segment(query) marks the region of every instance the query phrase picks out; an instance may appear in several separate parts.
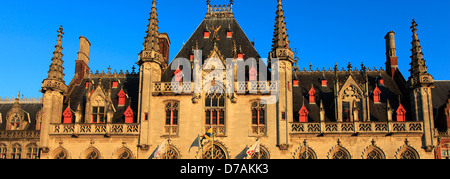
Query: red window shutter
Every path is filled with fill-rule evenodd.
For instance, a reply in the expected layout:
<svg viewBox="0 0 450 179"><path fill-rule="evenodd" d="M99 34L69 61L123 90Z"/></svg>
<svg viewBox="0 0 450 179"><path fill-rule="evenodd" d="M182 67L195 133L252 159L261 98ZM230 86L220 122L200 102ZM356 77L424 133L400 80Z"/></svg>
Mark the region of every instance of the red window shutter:
<svg viewBox="0 0 450 179"><path fill-rule="evenodd" d="M182 71L178 68L174 73L175 77L175 81L177 82L181 82L183 77L183 75Z"/></svg>
<svg viewBox="0 0 450 179"><path fill-rule="evenodd" d="M309 112L306 108L304 104L303 106L299 112L299 122L304 123L308 122L308 120Z"/></svg>
<svg viewBox="0 0 450 179"><path fill-rule="evenodd" d="M190 60L191 62L194 61L194 55L192 53L190 56Z"/></svg>
<svg viewBox="0 0 450 179"><path fill-rule="evenodd" d="M311 104L315 104L316 103L316 99L315 94L316 96L316 90L314 88L313 86L309 92L309 103Z"/></svg>
<svg viewBox="0 0 450 179"><path fill-rule="evenodd" d="M91 82L86 82L86 84L85 88L87 89L89 87L90 83Z"/></svg>
<svg viewBox="0 0 450 179"><path fill-rule="evenodd" d="M124 91L122 89L118 94L118 106L124 106L125 104L125 99L126 95Z"/></svg>
<svg viewBox="0 0 450 179"><path fill-rule="evenodd" d="M241 53L238 54L238 59L243 59L243 54Z"/></svg>
<svg viewBox="0 0 450 179"><path fill-rule="evenodd" d="M117 81L113 81L112 84L112 88L117 88L118 86L118 82Z"/></svg>
<svg viewBox="0 0 450 179"><path fill-rule="evenodd" d="M293 83L294 88L295 87L299 86L299 81L298 80L294 80Z"/></svg>
<svg viewBox="0 0 450 179"><path fill-rule="evenodd" d="M63 123L66 124L71 124L72 122L72 113L69 107L67 107L63 114L64 119Z"/></svg>
<svg viewBox="0 0 450 179"><path fill-rule="evenodd" d="M232 32L231 31L227 31L227 38L232 38Z"/></svg>
<svg viewBox="0 0 450 179"><path fill-rule="evenodd" d="M406 120L406 111L404 107L400 104L400 105L397 111L396 110L397 114L397 122L405 122Z"/></svg>
<svg viewBox="0 0 450 179"><path fill-rule="evenodd" d="M327 86L327 80L323 79L321 81L322 86Z"/></svg>
<svg viewBox="0 0 450 179"><path fill-rule="evenodd" d="M134 114L130 106L129 106L125 112L124 114L125 118L125 122L126 124L130 124L134 123Z"/></svg>
<svg viewBox="0 0 450 179"><path fill-rule="evenodd" d="M209 31L205 31L204 34L204 38L209 38L210 36L210 32Z"/></svg>
<svg viewBox="0 0 450 179"><path fill-rule="evenodd" d="M380 103L381 101L381 90L377 87L376 87L373 93L374 95L373 99L375 103Z"/></svg>
<svg viewBox="0 0 450 179"><path fill-rule="evenodd" d="M257 71L255 67L252 67L249 72L250 80L251 81L257 81Z"/></svg>

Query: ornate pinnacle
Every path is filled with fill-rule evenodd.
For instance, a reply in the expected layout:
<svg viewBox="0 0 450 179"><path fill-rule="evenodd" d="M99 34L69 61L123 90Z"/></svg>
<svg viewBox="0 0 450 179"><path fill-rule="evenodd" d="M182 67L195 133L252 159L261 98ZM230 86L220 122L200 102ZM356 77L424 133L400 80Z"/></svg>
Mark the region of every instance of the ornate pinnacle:
<svg viewBox="0 0 450 179"><path fill-rule="evenodd" d="M59 30L57 30L58 34L57 46L56 44L55 49L56 50L52 53L54 54L48 73L48 78L44 80L42 90L43 88L42 92L44 92L48 90L55 90L60 92L64 92L67 90L67 86L65 85L64 76L63 69L64 71L62 56L63 58L62 49L63 51L62 43L62 39L64 34L63 30L63 26L60 26Z"/></svg>
<svg viewBox="0 0 450 179"><path fill-rule="evenodd" d="M157 52L158 52L160 51L159 46L159 33L157 8L156 7L157 3L156 0L153 0L152 5L147 33L147 35L145 38L144 46L144 50L153 50Z"/></svg>
<svg viewBox="0 0 450 179"><path fill-rule="evenodd" d="M411 50L412 54L411 59L411 66L410 73L411 71L411 76L409 80L411 86L415 86L425 84L432 84L433 82L433 78L427 71L427 67L425 61L423 57L422 48L420 45L420 41L418 37L417 31L417 27L418 25L415 21L414 19L413 19L411 28L413 33L412 49Z"/></svg>

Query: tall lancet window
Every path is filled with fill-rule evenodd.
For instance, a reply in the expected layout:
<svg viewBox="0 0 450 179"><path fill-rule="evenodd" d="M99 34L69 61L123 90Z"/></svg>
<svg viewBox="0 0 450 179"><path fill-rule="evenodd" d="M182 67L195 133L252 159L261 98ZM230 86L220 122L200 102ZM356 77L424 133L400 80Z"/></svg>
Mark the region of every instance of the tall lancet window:
<svg viewBox="0 0 450 179"><path fill-rule="evenodd" d="M225 135L225 122L226 118L225 113L226 108L225 107L225 92L222 87L217 86L213 86L208 91L205 98L205 122L206 130L210 129L208 128L213 128L213 131L215 135Z"/></svg>

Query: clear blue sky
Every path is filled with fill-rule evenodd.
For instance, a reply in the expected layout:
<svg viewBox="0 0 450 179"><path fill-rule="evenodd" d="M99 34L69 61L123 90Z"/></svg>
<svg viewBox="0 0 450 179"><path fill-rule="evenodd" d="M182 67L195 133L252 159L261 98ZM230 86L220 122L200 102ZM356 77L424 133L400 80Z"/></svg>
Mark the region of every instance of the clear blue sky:
<svg viewBox="0 0 450 179"><path fill-rule="evenodd" d="M58 27L64 25L63 49L66 84L73 78L79 43L79 36L86 36L91 42L90 66L92 70L106 70L110 65L113 70L130 70L138 59L144 39L151 7L151 0L133 0L129 1L109 0L82 0L72 1L50 0L0 0L0 79L1 83L0 96L16 97L19 90L27 97L39 97L43 95L39 91L43 81L46 77L56 43ZM307 0L283 0L287 25L291 42L290 47L298 49L300 59L299 66L309 68L310 62L315 67L333 67L336 62L342 67L346 67L349 61L358 68L362 62L371 67L385 67L385 44L384 37L388 31L396 31L397 54L401 71L407 79L409 74L412 34L410 28L413 17L419 25L418 31L429 70L436 80L450 80L450 1L446 0L362 0L323 0L319 1ZM170 59L175 56L205 16L206 10L206 0L177 1L159 0L158 7L160 32L167 32L171 38ZM234 0L234 13L237 20L249 38L256 41L256 48L262 57L267 57L270 50L277 2L274 0ZM228 4L228 0L212 0L211 4Z"/></svg>

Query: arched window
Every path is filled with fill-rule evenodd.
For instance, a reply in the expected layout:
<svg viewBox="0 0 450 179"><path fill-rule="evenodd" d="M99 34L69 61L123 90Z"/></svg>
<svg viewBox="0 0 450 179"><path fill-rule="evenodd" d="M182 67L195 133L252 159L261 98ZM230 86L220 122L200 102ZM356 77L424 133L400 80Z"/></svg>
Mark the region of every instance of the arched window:
<svg viewBox="0 0 450 179"><path fill-rule="evenodd" d="M331 159L351 159L351 156L347 149L346 149L339 145L340 146L338 146L331 151L329 157Z"/></svg>
<svg viewBox="0 0 450 179"><path fill-rule="evenodd" d="M38 148L36 144L31 144L27 146L27 159L38 159Z"/></svg>
<svg viewBox="0 0 450 179"><path fill-rule="evenodd" d="M10 130L20 130L20 124L21 120L18 114L14 114L14 115L10 120Z"/></svg>
<svg viewBox="0 0 450 179"><path fill-rule="evenodd" d="M401 151L399 159L419 159L419 156L416 150L411 147L407 146L405 146Z"/></svg>
<svg viewBox="0 0 450 179"><path fill-rule="evenodd" d="M5 144L0 144L1 159L6 159L7 157L6 158L7 152L7 148Z"/></svg>
<svg viewBox="0 0 450 179"><path fill-rule="evenodd" d="M252 119L252 130L251 130L253 134L261 135L265 135L266 133L266 113L265 115L266 109L266 105L260 102L253 102L251 107Z"/></svg>
<svg viewBox="0 0 450 179"><path fill-rule="evenodd" d="M261 145L260 146L259 152L256 152L251 155L250 159L270 159L270 155L268 150L265 146Z"/></svg>
<svg viewBox="0 0 450 179"><path fill-rule="evenodd" d="M90 149L86 151L85 159L101 159L100 153L97 149L93 148Z"/></svg>
<svg viewBox="0 0 450 179"><path fill-rule="evenodd" d="M11 155L11 159L21 159L22 148L21 147L19 144L16 144L12 146Z"/></svg>
<svg viewBox="0 0 450 179"><path fill-rule="evenodd" d="M165 130L164 130L166 135L178 135L178 131L179 115L179 111L180 103L177 101L170 101L172 102L167 102L165 106Z"/></svg>
<svg viewBox="0 0 450 179"><path fill-rule="evenodd" d="M379 148L375 146L372 146L368 148L364 157L366 159L385 159L385 155L383 151Z"/></svg>
<svg viewBox="0 0 450 179"><path fill-rule="evenodd" d="M204 150L203 157L201 158L206 159L227 159L227 154L223 148L218 144L214 143L214 144L212 148L211 143L208 147L204 148L207 150Z"/></svg>
<svg viewBox="0 0 450 179"><path fill-rule="evenodd" d="M213 127L213 133L216 135L225 135L225 123L226 119L225 112L225 97L224 90L221 88L217 86L213 86L207 93L205 99L205 120L206 132L209 128Z"/></svg>
<svg viewBox="0 0 450 179"><path fill-rule="evenodd" d="M180 155L178 150L172 145L168 145L166 151L162 156L161 158L164 159L180 159Z"/></svg>
<svg viewBox="0 0 450 179"><path fill-rule="evenodd" d="M67 150L63 149L65 148L60 147L54 151L53 154L54 157L52 158L57 159L68 159L69 157L68 158L68 154Z"/></svg>
<svg viewBox="0 0 450 179"><path fill-rule="evenodd" d="M317 159L317 156L313 149L310 149L312 148L306 146L302 146L299 151L298 156L297 154L298 159Z"/></svg>

